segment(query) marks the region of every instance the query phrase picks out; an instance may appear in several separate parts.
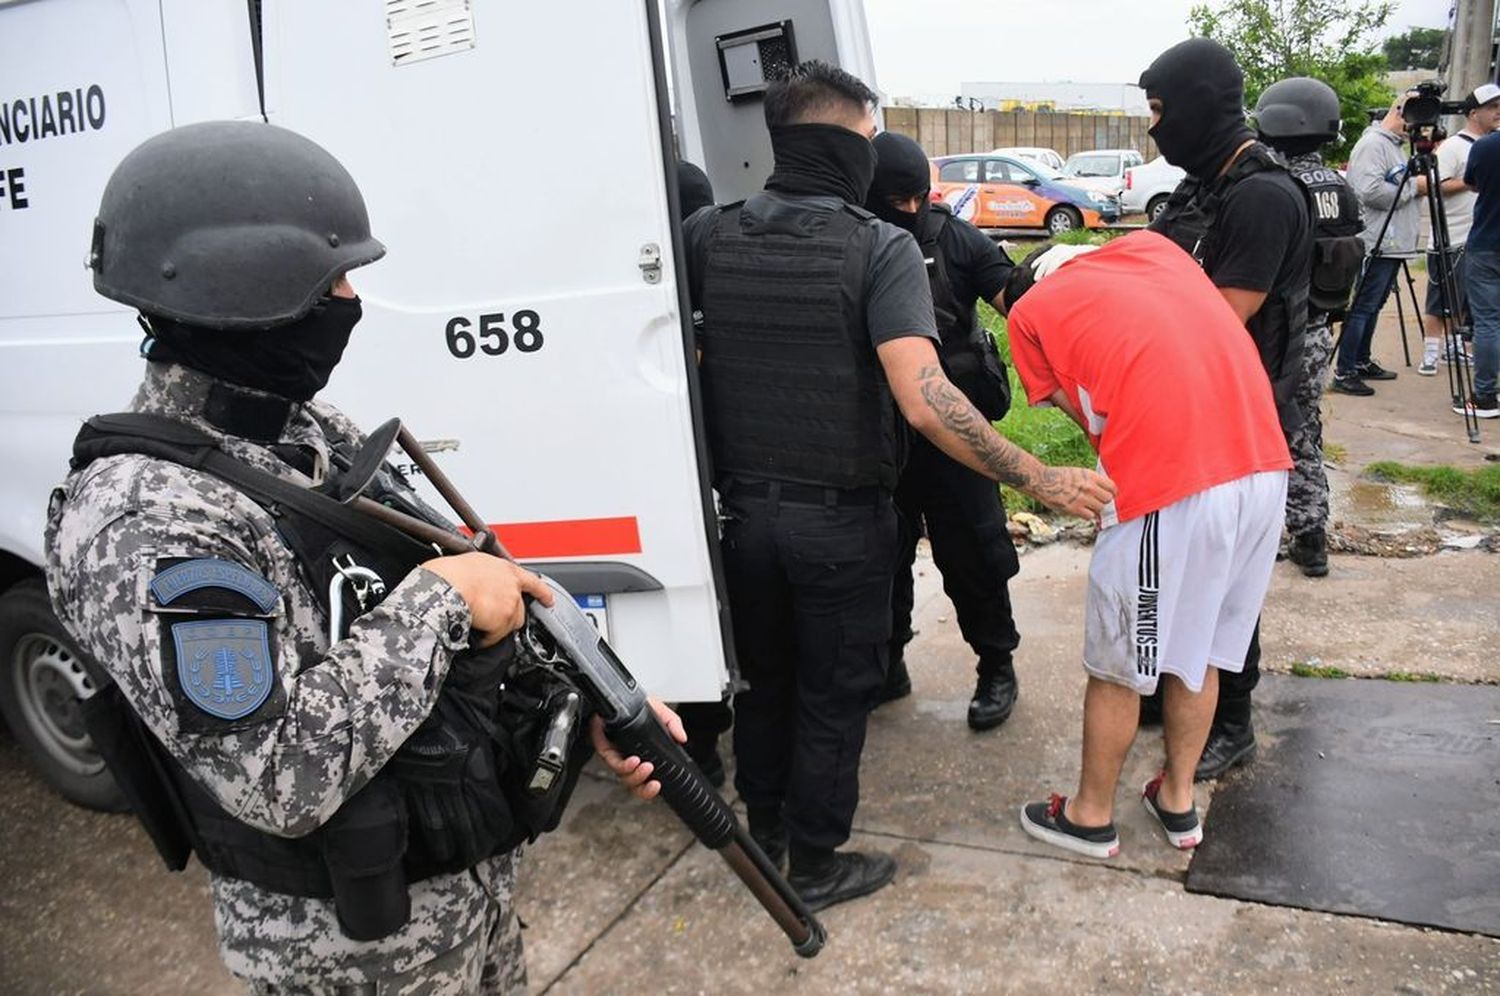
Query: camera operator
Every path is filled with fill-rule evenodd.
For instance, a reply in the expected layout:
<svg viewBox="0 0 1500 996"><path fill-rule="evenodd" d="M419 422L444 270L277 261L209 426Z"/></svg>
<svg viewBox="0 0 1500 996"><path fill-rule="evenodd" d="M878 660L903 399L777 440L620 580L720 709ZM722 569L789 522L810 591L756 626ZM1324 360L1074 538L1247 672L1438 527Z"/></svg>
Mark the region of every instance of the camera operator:
<svg viewBox="0 0 1500 996"><path fill-rule="evenodd" d="M1438 147L1436 157L1450 249L1447 256L1457 297L1456 306L1450 308L1444 298L1442 287L1444 260L1430 248L1427 255L1429 278L1423 317L1424 339L1423 357L1417 371L1420 375L1435 376L1446 316L1456 325L1463 323L1467 314L1467 258L1465 247L1472 223L1476 195L1463 181L1471 149L1475 142L1500 128L1500 86L1485 82L1463 100L1465 127Z"/></svg>
<svg viewBox="0 0 1500 996"><path fill-rule="evenodd" d="M1416 258L1420 213L1417 199L1428 192L1425 176L1406 177L1408 158L1404 148L1406 129L1401 110L1407 97L1398 98L1380 121L1367 127L1352 151L1346 177L1359 198L1366 222L1362 234L1368 254L1365 269L1343 327L1331 390L1354 396L1369 396L1375 393L1368 380L1395 380L1396 374L1383 368L1371 358L1371 346L1378 315L1387 299L1404 260Z"/></svg>

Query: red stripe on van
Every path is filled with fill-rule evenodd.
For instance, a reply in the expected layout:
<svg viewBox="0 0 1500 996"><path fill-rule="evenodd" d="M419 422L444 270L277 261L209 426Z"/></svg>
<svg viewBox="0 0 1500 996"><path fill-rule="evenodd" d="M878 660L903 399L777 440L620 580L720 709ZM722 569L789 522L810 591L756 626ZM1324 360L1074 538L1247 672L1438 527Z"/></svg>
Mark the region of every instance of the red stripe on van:
<svg viewBox="0 0 1500 996"><path fill-rule="evenodd" d="M515 558L522 560L545 559L567 557L597 557L614 555L637 554L642 551L637 517L623 517L494 524L489 525L500 541Z"/></svg>

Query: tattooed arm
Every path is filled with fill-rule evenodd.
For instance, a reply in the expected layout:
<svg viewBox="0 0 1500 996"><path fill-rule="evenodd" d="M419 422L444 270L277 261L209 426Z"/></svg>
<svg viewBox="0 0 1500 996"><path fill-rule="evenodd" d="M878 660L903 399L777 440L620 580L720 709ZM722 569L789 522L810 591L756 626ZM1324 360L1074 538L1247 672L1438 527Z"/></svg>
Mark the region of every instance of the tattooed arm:
<svg viewBox="0 0 1500 996"><path fill-rule="evenodd" d="M894 396L908 422L945 453L982 474L1022 491L1055 509L1083 517L1095 517L1114 495L1114 485L1106 478L1088 469L1072 467L1049 467L999 434L962 392L945 377L930 339L906 336L883 343L876 348Z"/></svg>

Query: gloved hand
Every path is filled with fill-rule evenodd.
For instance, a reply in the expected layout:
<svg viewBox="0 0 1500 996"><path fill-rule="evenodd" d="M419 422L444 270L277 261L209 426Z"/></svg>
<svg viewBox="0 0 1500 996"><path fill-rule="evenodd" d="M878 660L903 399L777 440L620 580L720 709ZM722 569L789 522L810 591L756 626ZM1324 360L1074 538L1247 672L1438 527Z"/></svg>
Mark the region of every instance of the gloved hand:
<svg viewBox="0 0 1500 996"><path fill-rule="evenodd" d="M1095 245L1087 244L1085 245L1055 245L1038 257L1032 265L1033 274L1036 280L1041 280L1072 259L1100 248Z"/></svg>
<svg viewBox="0 0 1500 996"><path fill-rule="evenodd" d="M1385 182L1394 185L1400 185L1406 176L1407 170L1407 165L1403 164L1395 167L1387 171L1384 175Z"/></svg>

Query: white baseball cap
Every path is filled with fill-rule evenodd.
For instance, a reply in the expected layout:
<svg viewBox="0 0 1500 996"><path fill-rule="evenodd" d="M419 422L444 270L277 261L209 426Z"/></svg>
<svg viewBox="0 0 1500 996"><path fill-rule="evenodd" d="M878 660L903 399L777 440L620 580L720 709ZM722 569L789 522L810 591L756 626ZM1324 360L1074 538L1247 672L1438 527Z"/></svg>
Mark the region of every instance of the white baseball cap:
<svg viewBox="0 0 1500 996"><path fill-rule="evenodd" d="M1464 102L1466 109L1472 110L1500 99L1500 86L1493 83L1484 83L1474 89Z"/></svg>

